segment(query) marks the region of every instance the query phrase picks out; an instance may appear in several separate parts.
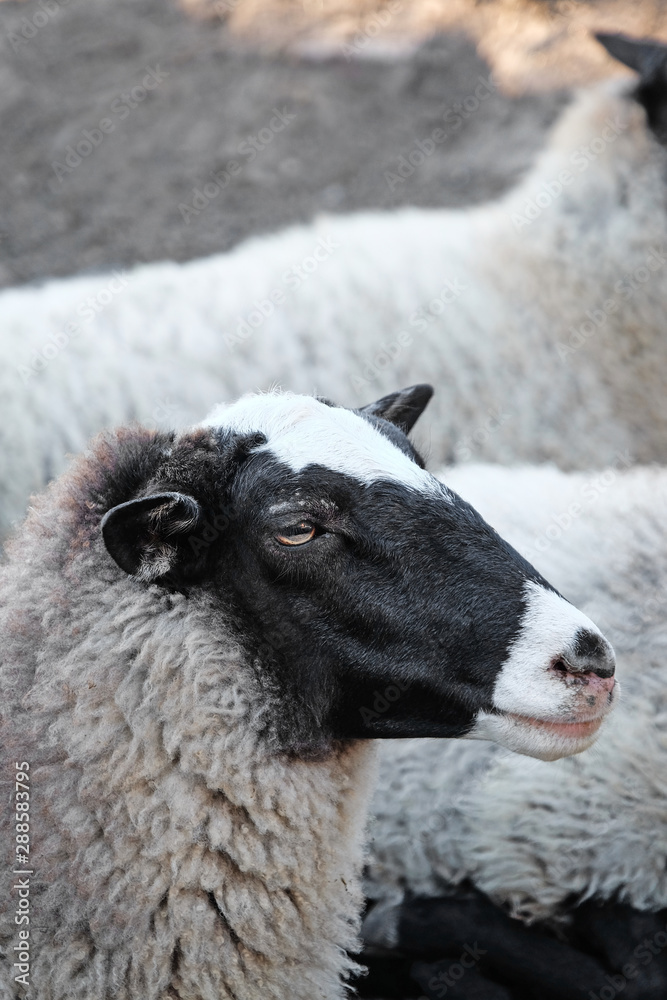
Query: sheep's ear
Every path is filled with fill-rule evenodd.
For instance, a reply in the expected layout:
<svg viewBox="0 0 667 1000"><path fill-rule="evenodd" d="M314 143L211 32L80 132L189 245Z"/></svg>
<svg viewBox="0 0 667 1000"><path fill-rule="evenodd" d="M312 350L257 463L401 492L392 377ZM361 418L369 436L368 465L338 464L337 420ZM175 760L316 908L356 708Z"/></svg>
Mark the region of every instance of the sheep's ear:
<svg viewBox="0 0 667 1000"><path fill-rule="evenodd" d="M418 384L388 395L362 408L361 412L385 419L397 426L405 433L409 433L429 402L434 392L433 387L427 384Z"/></svg>
<svg viewBox="0 0 667 1000"><path fill-rule="evenodd" d="M636 100L645 108L649 124L656 137L663 145L667 143L667 46L647 39L634 39L625 35L598 33L596 37L612 56L638 73L641 77L635 93Z"/></svg>
<svg viewBox="0 0 667 1000"><path fill-rule="evenodd" d="M101 522L102 535L108 552L122 570L148 581L164 576L174 569L178 559L181 546L197 527L201 519L201 509L196 500L189 496L175 492L165 492L120 504L107 512Z"/></svg>
<svg viewBox="0 0 667 1000"><path fill-rule="evenodd" d="M667 65L667 46L648 39L638 39L622 34L615 34L598 32L594 35L612 57L640 74L643 81L653 80L658 76L665 77L665 69Z"/></svg>

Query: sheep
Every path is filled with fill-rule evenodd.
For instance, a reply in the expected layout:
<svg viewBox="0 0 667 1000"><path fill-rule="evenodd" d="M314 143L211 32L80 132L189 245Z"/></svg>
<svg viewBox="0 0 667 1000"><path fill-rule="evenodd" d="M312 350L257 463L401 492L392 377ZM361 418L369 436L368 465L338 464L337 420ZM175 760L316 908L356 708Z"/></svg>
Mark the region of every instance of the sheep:
<svg viewBox="0 0 667 1000"><path fill-rule="evenodd" d="M428 472L406 435L430 398L430 386L414 386L354 411L311 397L273 392L218 406L201 425L178 434L135 427L105 433L41 496L8 547L8 561L0 570L0 631L4 653L0 675L0 765L8 808L0 820L5 855L16 880L4 908L0 993L23 998L27 984L41 1000L169 1000L341 999L355 963L345 952L356 948L365 812L374 778L375 738L484 735L523 753L553 758L589 747L617 699L612 648L596 626L563 598L467 505Z"/></svg>
<svg viewBox="0 0 667 1000"><path fill-rule="evenodd" d="M613 1000L622 990L625 1000L663 1000L667 993L667 910L655 912L639 911L613 901L602 906L590 900L576 908L572 922L556 932L542 924L527 925L507 914L476 889L464 886L439 897L410 898L401 906L398 927L399 953L375 950L362 956L370 966L359 995L369 999L400 1000L415 996L415 982L428 995L420 1000L554 1000Z"/></svg>
<svg viewBox="0 0 667 1000"><path fill-rule="evenodd" d="M663 391L666 346L662 326L667 277L665 172L667 160L661 125L666 47L605 38L605 45L641 70L644 83L608 82L578 96L562 116L534 168L514 190L491 204L459 210L410 209L321 218L274 235L251 239L229 253L181 264L156 262L128 272L51 281L41 287L10 289L0 295L0 397L5 407L0 455L1 533L25 511L26 497L62 469L66 452L78 452L93 432L134 418L161 426L187 426L203 408L251 389L278 384L298 392L317 391L354 406L373 392L429 377L448 387L421 442L435 460L554 461L564 468L604 467L621 451L639 462L666 459L667 400Z"/></svg>
<svg viewBox="0 0 667 1000"><path fill-rule="evenodd" d="M471 885L514 916L538 928L557 921L577 935L609 914L607 931L598 935L595 952L605 951L618 976L626 957L639 970L651 960L641 940L659 934L666 943L667 873L664 854L667 835L667 769L665 765L667 710L664 621L667 589L667 468L650 467L589 473L565 473L552 467L504 469L490 465L467 465L446 471L447 482L605 629L616 649L623 694L616 725L603 731L592 753L548 765L513 757L491 744L411 740L383 744L375 799L366 889L378 905L369 914L365 929L367 941L406 948L398 921L417 915L422 943L438 897L456 895L455 887ZM636 997L664 997L667 986L667 966L656 987L656 967L651 966ZM596 984L579 975L577 996L610 989L603 976ZM644 911L664 911L650 935L641 932ZM462 925L466 918L454 899L451 910ZM425 901L401 904L415 895ZM532 948L525 939L524 954Z"/></svg>

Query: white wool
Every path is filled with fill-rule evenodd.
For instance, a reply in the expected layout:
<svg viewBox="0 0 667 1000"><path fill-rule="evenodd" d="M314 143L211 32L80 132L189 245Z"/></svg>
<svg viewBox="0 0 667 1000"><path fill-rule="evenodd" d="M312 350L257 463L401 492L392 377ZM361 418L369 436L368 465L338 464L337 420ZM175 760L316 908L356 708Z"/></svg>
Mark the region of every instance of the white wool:
<svg viewBox="0 0 667 1000"><path fill-rule="evenodd" d="M371 897L397 900L406 889L428 895L439 894L466 878L515 913L531 919L555 916L568 898L620 898L641 910L667 906L665 843L667 835L667 639L667 471L658 468L567 474L550 467L506 469L480 465L445 470L446 483L468 500L564 594L598 623L615 647L622 690L619 708L605 724L596 745L581 755L551 763L515 756L491 744L425 740L384 741L381 751L381 776L374 802L373 837L367 887Z"/></svg>
<svg viewBox="0 0 667 1000"><path fill-rule="evenodd" d="M667 610L667 470L643 467L630 472L564 473L551 467L506 469L490 466L471 466L445 470L446 482L466 499L567 596L595 620L614 644L623 696L615 713L606 721L595 747L578 756L550 763L513 755L491 744L428 740L387 741L382 744L380 781L374 801L373 837L367 887L371 897L397 900L405 889L433 896L467 878L498 902L509 903L513 911L530 919L554 916L568 897L617 896L639 909L667 907L665 840L667 836L667 640L664 623Z"/></svg>
<svg viewBox="0 0 667 1000"><path fill-rule="evenodd" d="M317 760L294 759L277 752L267 737L267 719L275 710L269 685L260 683L261 667L243 648L216 600L193 600L119 574L103 548L98 518L87 521L91 507L76 494L83 481L89 491L101 466L81 461L44 496L11 544L8 562L0 569L0 632L4 644L0 681L0 793L6 806L0 813L0 843L15 846L15 760L28 762L30 790L30 995L47 1000L162 1000L174 996L213 1000L342 1000L349 993L344 980L357 965L347 953L357 951L365 820L376 771L374 741L347 741ZM11 879L0 897L0 952L9 956L19 940L14 918L19 897ZM10 961L0 962L0 997L21 999L25 994ZM113 468L114 453L103 440L96 453Z"/></svg>
<svg viewBox="0 0 667 1000"><path fill-rule="evenodd" d="M316 445L307 431L311 424L333 445L347 443L350 469L367 469L372 447L390 470L403 454L363 418L313 400L277 394L239 402L211 418L221 435L196 430L179 440L138 428L102 434L42 496L9 544L0 575L0 798L13 807L0 812L0 842L16 844L23 811L15 794L16 761L26 761L30 791L30 985L41 1000L167 1000L171 995L198 1000L344 1000L358 942L365 821L376 773L377 746L373 740L325 739L307 759L285 751L277 720L290 712L290 694L266 660L267 629L248 636L221 579L224 562L200 584L175 574L175 588L124 573L108 524L148 482L157 488L163 476L192 483L203 494L220 485L224 460L209 466L211 450L224 440L224 429L262 429L274 455L294 444L297 468ZM547 588L528 584L528 616L516 612L509 666L520 675L518 685L500 669L502 708L515 708L510 692L525 683L524 629L536 640L535 627L549 611L551 647L536 641L538 667L526 681L536 690L536 706L557 716L573 711L572 691L550 677L550 665L584 629L590 635L595 626ZM161 572L179 565L158 547L171 528L194 524L192 496L174 491L140 498L177 505L172 524L153 524L138 543L128 529L126 543L146 553L156 548ZM0 897L0 954L17 948L13 918L21 885ZM21 999L11 963L0 963L0 996ZM287 745L298 749L302 726L289 730ZM523 743L524 752L543 752L546 747ZM431 489L440 481L418 470ZM399 582L396 599L406 596Z"/></svg>
<svg viewBox="0 0 667 1000"><path fill-rule="evenodd" d="M0 428L0 531L23 513L28 494L62 469L66 452L77 452L95 430L135 418L152 425L185 426L216 402L277 383L296 392L317 393L357 406L403 385L430 380L440 387L430 414L430 432L420 437L435 460L553 460L564 467L602 466L628 452L636 462L664 457L667 426L663 317L667 280L663 242L666 227L664 190L667 154L647 128L645 114L624 85L602 86L580 96L562 115L544 152L522 184L498 201L466 210L406 210L321 218L272 236L251 239L229 253L181 264L159 263L141 266L121 276L78 277L0 294L0 396L4 410Z"/></svg>

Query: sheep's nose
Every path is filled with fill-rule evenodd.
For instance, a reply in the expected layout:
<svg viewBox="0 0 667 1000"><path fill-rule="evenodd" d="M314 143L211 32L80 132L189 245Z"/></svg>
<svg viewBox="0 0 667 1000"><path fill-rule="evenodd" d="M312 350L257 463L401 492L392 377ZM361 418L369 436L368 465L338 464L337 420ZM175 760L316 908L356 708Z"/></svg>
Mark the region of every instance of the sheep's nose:
<svg viewBox="0 0 667 1000"><path fill-rule="evenodd" d="M573 645L573 668L578 672L590 672L601 678L613 678L615 671L615 657L613 649L608 641L600 634L581 628L575 637Z"/></svg>
<svg viewBox="0 0 667 1000"><path fill-rule="evenodd" d="M615 658L613 649L606 639L599 634L585 629L580 629L575 636L573 641L567 652L553 663L552 669L564 679L579 684L589 684L596 688L610 691L614 688Z"/></svg>

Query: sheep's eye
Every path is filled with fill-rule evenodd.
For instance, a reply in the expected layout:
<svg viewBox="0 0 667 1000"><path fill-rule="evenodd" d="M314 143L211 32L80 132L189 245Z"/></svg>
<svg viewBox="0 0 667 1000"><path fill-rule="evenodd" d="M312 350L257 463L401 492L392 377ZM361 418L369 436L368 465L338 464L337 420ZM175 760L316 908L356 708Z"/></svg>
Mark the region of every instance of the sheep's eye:
<svg viewBox="0 0 667 1000"><path fill-rule="evenodd" d="M308 543L315 537L317 530L315 526L308 522L302 521L290 526L275 536L277 541L281 544L288 546L299 546Z"/></svg>

